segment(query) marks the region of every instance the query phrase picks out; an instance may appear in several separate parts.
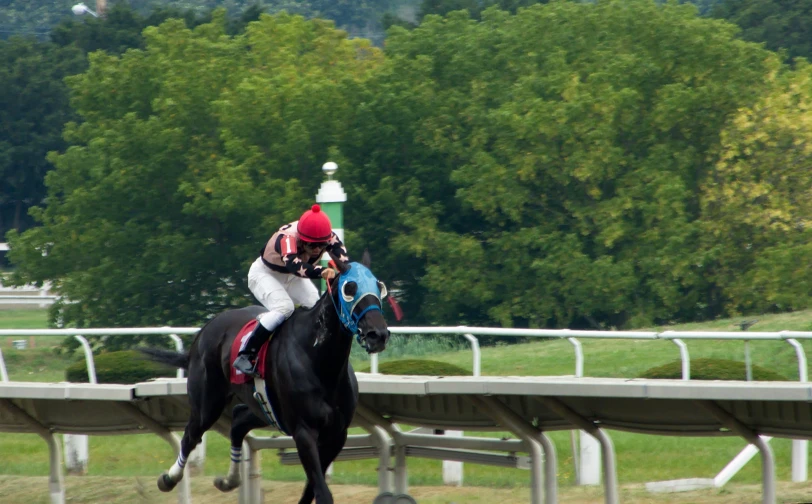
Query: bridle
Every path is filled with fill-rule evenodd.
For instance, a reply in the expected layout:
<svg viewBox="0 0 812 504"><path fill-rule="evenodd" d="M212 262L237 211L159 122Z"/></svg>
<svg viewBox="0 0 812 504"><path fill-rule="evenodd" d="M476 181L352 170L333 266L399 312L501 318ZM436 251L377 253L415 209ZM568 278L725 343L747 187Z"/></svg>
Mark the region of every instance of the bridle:
<svg viewBox="0 0 812 504"><path fill-rule="evenodd" d="M380 283L374 276L368 268L361 264L353 262L349 264L347 270L338 276L338 296L334 296L330 282L327 282L328 292L341 323L349 332L355 336L357 341L365 350L370 351L365 335L360 334L358 330L358 324L369 311L381 311L381 292ZM360 301L367 296L373 296L377 303L372 303L356 314L355 309ZM347 295L345 289L348 282L356 282L357 290L354 296ZM338 297L338 303L336 303L335 297Z"/></svg>

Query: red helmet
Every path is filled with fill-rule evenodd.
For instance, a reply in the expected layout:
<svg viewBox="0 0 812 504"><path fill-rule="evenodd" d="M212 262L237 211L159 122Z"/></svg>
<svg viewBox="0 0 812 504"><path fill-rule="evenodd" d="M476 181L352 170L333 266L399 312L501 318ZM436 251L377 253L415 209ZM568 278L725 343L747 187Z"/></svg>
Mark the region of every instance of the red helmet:
<svg viewBox="0 0 812 504"><path fill-rule="evenodd" d="M332 233L332 227L328 216L323 212L318 204L314 204L311 209L303 213L298 221L297 230L300 239L306 242L328 242Z"/></svg>

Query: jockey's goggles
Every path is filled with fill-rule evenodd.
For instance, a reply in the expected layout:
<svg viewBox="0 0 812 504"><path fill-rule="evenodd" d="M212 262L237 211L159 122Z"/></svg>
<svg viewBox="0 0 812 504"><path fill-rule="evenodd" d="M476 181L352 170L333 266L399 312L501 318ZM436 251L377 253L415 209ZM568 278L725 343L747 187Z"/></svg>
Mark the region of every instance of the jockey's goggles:
<svg viewBox="0 0 812 504"><path fill-rule="evenodd" d="M329 244L326 242L307 242L303 241L303 246L306 248L311 250L321 248L326 248Z"/></svg>

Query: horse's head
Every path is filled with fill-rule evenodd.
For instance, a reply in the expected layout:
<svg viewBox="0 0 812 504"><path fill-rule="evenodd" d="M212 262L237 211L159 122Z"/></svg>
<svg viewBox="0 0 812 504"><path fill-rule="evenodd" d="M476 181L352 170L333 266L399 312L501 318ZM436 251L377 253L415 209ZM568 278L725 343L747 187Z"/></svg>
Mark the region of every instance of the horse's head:
<svg viewBox="0 0 812 504"><path fill-rule="evenodd" d="M381 310L381 300L386 297L387 293L385 285L377 279L369 269L370 260L369 254L365 251L361 262L344 263L333 255L333 260L340 274L332 284L337 290L337 307L339 318L344 326L355 335L358 341L368 353L377 353L384 350L388 341L390 334Z"/></svg>

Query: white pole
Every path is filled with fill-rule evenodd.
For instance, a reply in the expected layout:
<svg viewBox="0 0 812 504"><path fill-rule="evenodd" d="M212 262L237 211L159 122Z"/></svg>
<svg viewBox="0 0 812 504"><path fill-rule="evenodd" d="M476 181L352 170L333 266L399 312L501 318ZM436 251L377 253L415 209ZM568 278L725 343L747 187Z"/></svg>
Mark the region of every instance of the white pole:
<svg viewBox="0 0 812 504"><path fill-rule="evenodd" d="M601 485L601 473L602 469L601 456L601 448L599 443L595 438L584 431L580 431L580 459L581 463L580 468L580 485Z"/></svg>
<svg viewBox="0 0 812 504"><path fill-rule="evenodd" d="M757 447L753 444L749 444L720 471L714 479L714 486L718 488L722 487L732 479L759 451ZM761 436L765 443L769 443L772 438L769 436Z"/></svg>
<svg viewBox="0 0 812 504"><path fill-rule="evenodd" d="M89 440L87 435L83 435L63 434L65 469L69 474L82 475L87 473L89 457ZM88 382L91 384L97 384L97 379L92 351L87 339L80 335L74 335L74 338L79 341L84 351L88 373Z"/></svg>
<svg viewBox="0 0 812 504"><path fill-rule="evenodd" d="M464 478L464 467L463 462L455 461L443 461L442 468L443 481L445 485L462 487ZM463 336L471 345L473 353L473 368L472 376L477 377L481 375L481 355L479 343L477 338L470 334L463 334ZM449 437L464 437L464 432L456 430L446 430L445 435Z"/></svg>
<svg viewBox="0 0 812 504"><path fill-rule="evenodd" d="M574 436L572 439L573 452L576 466L576 484L581 485L599 485L601 481L602 462L601 461L601 448L599 442L585 431L579 431L580 447L579 452L576 452L576 445ZM575 337L568 337L567 340L574 347L576 354L576 363L575 376L579 378L583 376L584 363L582 345Z"/></svg>
<svg viewBox="0 0 812 504"><path fill-rule="evenodd" d="M443 481L445 485L462 487L463 483L463 463L456 461L443 461L442 469L443 471ZM463 437L463 431L451 430L445 431L445 436L450 437Z"/></svg>

